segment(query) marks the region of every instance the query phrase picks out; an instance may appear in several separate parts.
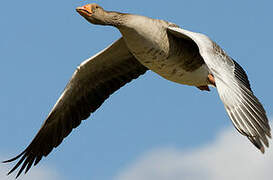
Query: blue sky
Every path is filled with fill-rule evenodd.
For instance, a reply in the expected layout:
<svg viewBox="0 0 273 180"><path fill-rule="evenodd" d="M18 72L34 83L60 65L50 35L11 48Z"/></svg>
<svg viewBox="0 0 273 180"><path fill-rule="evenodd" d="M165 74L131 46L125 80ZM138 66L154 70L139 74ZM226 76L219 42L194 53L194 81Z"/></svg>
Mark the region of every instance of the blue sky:
<svg viewBox="0 0 273 180"><path fill-rule="evenodd" d="M108 99L89 119L85 121L65 139L61 145L45 158L27 175L20 179L29 179L42 176L65 180L80 179L116 180L134 179L130 176L124 176L127 170L132 172L133 167L147 167L139 163L151 158L153 154L160 154L155 159L160 159L161 152L167 153L166 157L176 157L177 152L187 152L180 157L198 156L186 153L199 152L198 157L205 157L208 148L224 149L219 144L224 131L228 136L239 138L237 145L242 155L253 153L257 155L247 157L241 161L248 162L262 156L252 145L233 128L215 89L210 92L201 92L196 88L177 84L165 80L152 72L148 72L143 76L122 88ZM0 156L2 160L12 157L23 150L30 142L40 127L47 114L55 103L75 69L81 62L104 48L121 36L117 30L111 27L92 25L76 13L75 8L95 1L48 1L38 2L33 0L15 1L1 1L0 21L1 25L0 32L0 58L1 76L0 111L1 120L0 133L1 141ZM264 106L268 115L272 120L273 63L272 59L273 23L272 1L236 0L224 1L215 0L205 1L198 0L186 1L177 0L165 2L141 0L136 1L106 0L101 0L96 2L107 10L119 11L145 15L150 17L164 19L175 23L188 30L205 33L215 41L232 57L243 66L249 77L253 90ZM234 164L238 160L236 147L234 152L222 151L221 156L212 157L220 160L222 156L234 159ZM273 164L273 152L269 150L266 156L259 161ZM12 166L0 164L0 179L7 180L3 173ZM171 177L166 175L166 179L176 179ZM229 148L233 149L231 140ZM160 167L154 172L160 172ZM244 147L240 150L240 143ZM152 160L148 162L158 162Z"/></svg>

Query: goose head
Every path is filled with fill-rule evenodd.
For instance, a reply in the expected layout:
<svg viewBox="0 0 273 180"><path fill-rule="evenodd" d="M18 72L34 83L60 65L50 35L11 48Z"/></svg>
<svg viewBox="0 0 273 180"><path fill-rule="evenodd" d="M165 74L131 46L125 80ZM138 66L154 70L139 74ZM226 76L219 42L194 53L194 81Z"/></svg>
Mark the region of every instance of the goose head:
<svg viewBox="0 0 273 180"><path fill-rule="evenodd" d="M91 4L89 4L79 7L76 8L76 11L88 21L93 24L104 25L110 25L114 26L120 23L122 18L121 17L122 13L112 12L105 11L102 7L95 3Z"/></svg>

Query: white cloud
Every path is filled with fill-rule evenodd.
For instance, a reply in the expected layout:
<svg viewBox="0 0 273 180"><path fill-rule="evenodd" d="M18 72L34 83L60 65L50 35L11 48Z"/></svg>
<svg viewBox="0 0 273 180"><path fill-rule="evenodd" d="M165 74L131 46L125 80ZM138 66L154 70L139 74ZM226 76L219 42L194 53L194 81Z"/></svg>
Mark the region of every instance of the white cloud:
<svg viewBox="0 0 273 180"><path fill-rule="evenodd" d="M22 173L18 179L18 180L22 179L27 180L59 180L61 179L57 172L52 169L43 166L39 166L32 169L26 174ZM8 176L6 175L9 170L10 170L11 166L3 164L1 164L0 167L0 180L15 180L16 172Z"/></svg>
<svg viewBox="0 0 273 180"><path fill-rule="evenodd" d="M261 154L247 139L242 137L236 130L230 128L230 129L221 132L215 141L202 147L185 151L174 148L166 148L154 150L143 155L138 160L118 174L114 179L117 180L191 180L232 180L230 179L239 180L239 179L246 180L268 180L273 178L273 144L271 139L270 142L271 147L266 150L265 154Z"/></svg>

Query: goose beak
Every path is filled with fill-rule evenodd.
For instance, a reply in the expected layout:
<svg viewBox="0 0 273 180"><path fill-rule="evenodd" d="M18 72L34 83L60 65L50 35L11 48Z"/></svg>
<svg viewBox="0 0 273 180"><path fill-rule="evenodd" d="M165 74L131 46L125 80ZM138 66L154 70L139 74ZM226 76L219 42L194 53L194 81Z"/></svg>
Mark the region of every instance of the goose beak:
<svg viewBox="0 0 273 180"><path fill-rule="evenodd" d="M80 6L82 7L77 7L76 10L79 14L85 17L88 16L86 17L90 17L92 14L91 6L89 3L88 5Z"/></svg>

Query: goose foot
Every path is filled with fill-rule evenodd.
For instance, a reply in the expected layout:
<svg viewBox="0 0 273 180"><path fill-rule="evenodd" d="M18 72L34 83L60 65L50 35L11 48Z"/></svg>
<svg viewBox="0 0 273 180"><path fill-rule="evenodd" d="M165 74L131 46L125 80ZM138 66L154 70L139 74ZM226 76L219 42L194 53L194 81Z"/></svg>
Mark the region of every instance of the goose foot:
<svg viewBox="0 0 273 180"><path fill-rule="evenodd" d="M216 87L214 76L211 74L209 74L208 77L209 82L214 86Z"/></svg>

